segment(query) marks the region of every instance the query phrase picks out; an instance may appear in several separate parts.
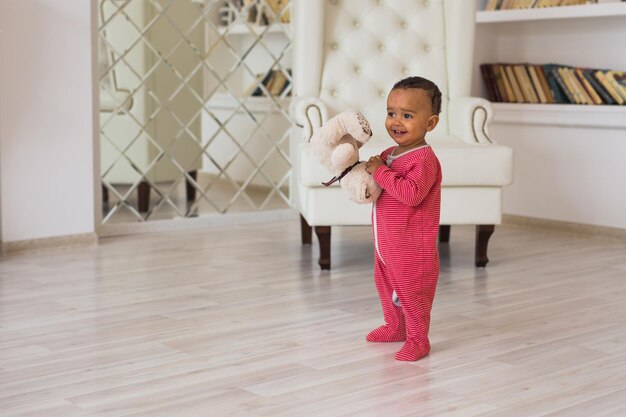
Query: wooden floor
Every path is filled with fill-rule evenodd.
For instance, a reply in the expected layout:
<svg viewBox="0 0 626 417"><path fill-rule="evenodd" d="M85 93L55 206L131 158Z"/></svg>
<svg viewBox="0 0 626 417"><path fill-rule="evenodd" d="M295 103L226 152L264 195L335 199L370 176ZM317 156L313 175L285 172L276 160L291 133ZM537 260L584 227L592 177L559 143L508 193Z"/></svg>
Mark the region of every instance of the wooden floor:
<svg viewBox="0 0 626 417"><path fill-rule="evenodd" d="M485 270L473 268L473 228L452 228L451 243L441 247L442 266L431 331L432 354L416 363L396 362L393 357L400 344L371 344L364 341L367 332L381 323L381 314L373 283L371 234L368 228L336 228L333 237L333 271L323 273L316 268L317 247L299 245L299 223L294 219L275 223L103 239L99 247L20 254L0 259L0 413L1 417L154 416L394 416L626 416L626 242L511 226L497 227L490 244L491 262Z"/></svg>

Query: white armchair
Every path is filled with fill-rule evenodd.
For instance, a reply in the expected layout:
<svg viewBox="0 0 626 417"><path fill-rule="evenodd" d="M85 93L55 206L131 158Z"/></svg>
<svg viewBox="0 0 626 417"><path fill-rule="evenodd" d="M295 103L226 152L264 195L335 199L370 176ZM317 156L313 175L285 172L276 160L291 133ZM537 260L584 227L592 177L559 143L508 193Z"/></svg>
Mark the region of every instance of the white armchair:
<svg viewBox="0 0 626 417"><path fill-rule="evenodd" d="M487 245L495 225L502 222L502 187L512 183L512 149L497 144L489 138L487 129L492 116L492 106L486 99L469 97L472 72L475 8L475 0L295 0L295 97L292 110L299 127L293 130L291 150L294 163L294 203L301 215L302 244L311 243L313 227L320 243L319 263L322 269L330 269L330 233L333 226L370 225L371 205L358 205L349 201L338 186L325 187L320 183L328 179L328 174L310 154L308 143L311 134L332 115L349 108L360 110L369 119L373 132L373 139L360 150L362 160L394 144L385 132L386 96L395 82L410 75L417 75L432 79L444 93L439 125L427 138L441 162L443 175L440 242L448 242L451 225L476 225L475 266L485 266L487 262Z"/></svg>

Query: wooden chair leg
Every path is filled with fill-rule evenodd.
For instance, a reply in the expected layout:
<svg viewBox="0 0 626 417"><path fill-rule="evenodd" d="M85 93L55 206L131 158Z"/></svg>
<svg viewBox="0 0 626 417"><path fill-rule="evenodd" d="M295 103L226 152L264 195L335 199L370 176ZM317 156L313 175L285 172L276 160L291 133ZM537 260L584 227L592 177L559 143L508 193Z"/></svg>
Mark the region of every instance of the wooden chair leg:
<svg viewBox="0 0 626 417"><path fill-rule="evenodd" d="M102 187L102 203L104 204L108 204L109 202L109 191L103 184Z"/></svg>
<svg viewBox="0 0 626 417"><path fill-rule="evenodd" d="M300 215L301 235L301 240L303 245L306 244L311 244L312 242L312 228L305 219L302 215Z"/></svg>
<svg viewBox="0 0 626 417"><path fill-rule="evenodd" d="M147 212L149 208L150 196L150 186L146 181L142 181L139 185L137 189L138 197L138 212Z"/></svg>
<svg viewBox="0 0 626 417"><path fill-rule="evenodd" d="M449 225L440 225L439 228L439 242L442 243L447 243L449 242L451 226Z"/></svg>
<svg viewBox="0 0 626 417"><path fill-rule="evenodd" d="M476 267L485 267L489 260L487 256L488 243L491 236L495 229L494 225L477 225L476 228L475 258L475 263Z"/></svg>
<svg viewBox="0 0 626 417"><path fill-rule="evenodd" d="M319 242L320 256L318 262L322 270L330 270L331 258L331 226L315 226L315 232Z"/></svg>
<svg viewBox="0 0 626 417"><path fill-rule="evenodd" d="M195 201L196 197L196 189L192 183L189 180L185 180L186 186L186 197L187 201ZM193 181L197 183L197 170L193 171L188 172L188 173L193 180Z"/></svg>

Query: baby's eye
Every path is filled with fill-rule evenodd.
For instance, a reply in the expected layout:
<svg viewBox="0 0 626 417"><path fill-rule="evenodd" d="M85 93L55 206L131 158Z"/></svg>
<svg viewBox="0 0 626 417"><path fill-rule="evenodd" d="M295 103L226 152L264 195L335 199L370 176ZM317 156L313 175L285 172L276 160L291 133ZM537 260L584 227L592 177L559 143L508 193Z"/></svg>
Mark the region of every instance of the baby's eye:
<svg viewBox="0 0 626 417"><path fill-rule="evenodd" d="M412 115L408 114L404 114L403 116L405 119L409 119L412 118Z"/></svg>

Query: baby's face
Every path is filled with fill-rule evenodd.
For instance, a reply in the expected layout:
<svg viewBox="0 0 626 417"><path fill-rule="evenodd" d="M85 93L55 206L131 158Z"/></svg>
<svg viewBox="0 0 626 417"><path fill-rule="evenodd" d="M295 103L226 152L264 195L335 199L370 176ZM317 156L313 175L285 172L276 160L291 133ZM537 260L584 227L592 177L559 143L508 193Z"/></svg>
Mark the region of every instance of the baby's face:
<svg viewBox="0 0 626 417"><path fill-rule="evenodd" d="M434 128L438 122L438 116L432 113L432 107L430 98L428 94L425 90L417 88L410 88L408 89L395 89L390 92L387 101L387 116L385 124L387 131L394 141L403 149L409 149L424 144L426 133Z"/></svg>

